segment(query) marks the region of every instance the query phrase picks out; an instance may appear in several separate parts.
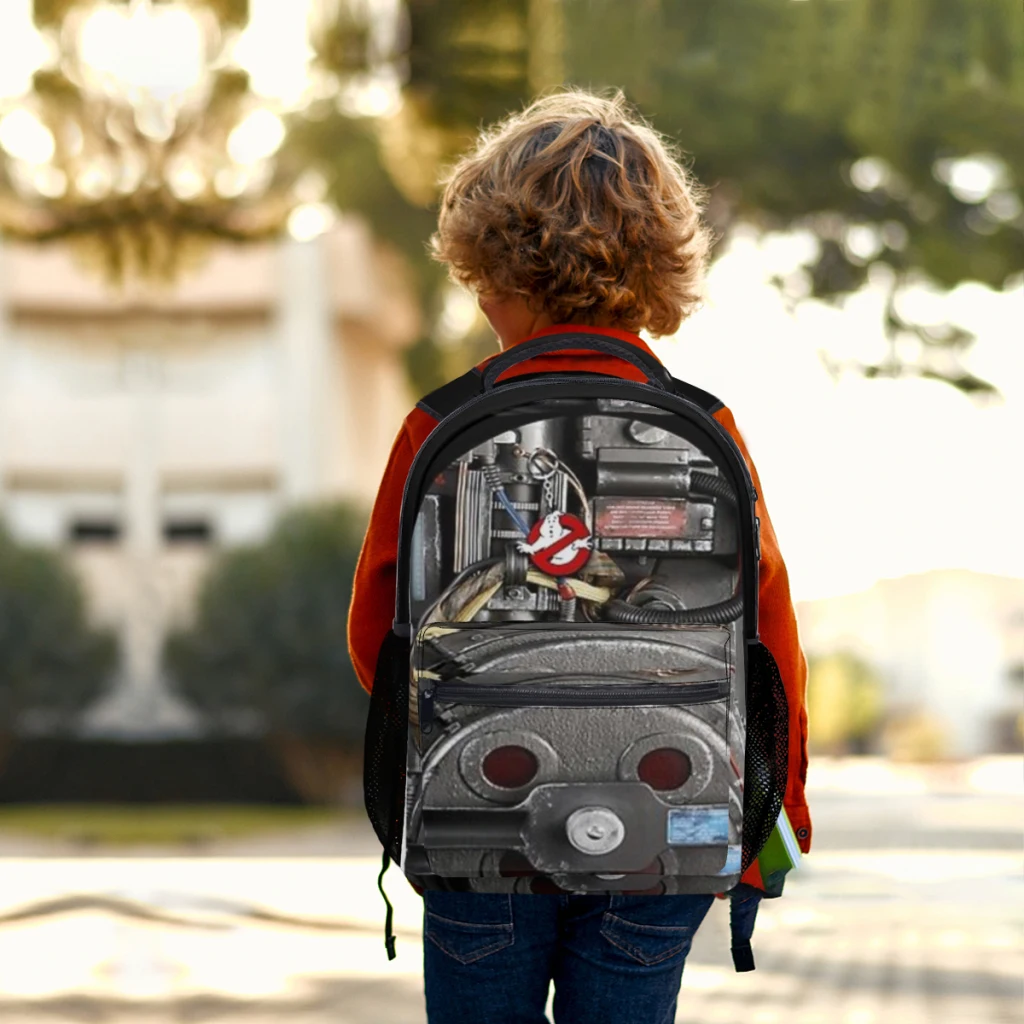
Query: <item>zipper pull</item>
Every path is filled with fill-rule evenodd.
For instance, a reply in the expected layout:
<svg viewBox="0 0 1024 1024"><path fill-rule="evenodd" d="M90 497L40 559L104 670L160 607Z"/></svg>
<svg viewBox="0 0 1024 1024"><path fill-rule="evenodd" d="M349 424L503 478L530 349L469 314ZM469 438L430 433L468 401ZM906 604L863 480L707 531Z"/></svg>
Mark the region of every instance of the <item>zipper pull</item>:
<svg viewBox="0 0 1024 1024"><path fill-rule="evenodd" d="M432 683L418 690L419 725L421 734L428 735L433 731L434 719L434 689Z"/></svg>

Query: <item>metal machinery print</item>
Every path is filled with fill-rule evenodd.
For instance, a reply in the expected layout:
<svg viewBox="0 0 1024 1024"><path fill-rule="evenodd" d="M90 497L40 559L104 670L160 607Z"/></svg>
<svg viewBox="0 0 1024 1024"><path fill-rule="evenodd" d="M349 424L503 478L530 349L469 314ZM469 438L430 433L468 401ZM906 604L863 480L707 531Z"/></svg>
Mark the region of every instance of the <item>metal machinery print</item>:
<svg viewBox="0 0 1024 1024"><path fill-rule="evenodd" d="M521 405L488 419L490 434L449 462L426 489L413 534L409 600L414 624L402 870L427 886L489 891L564 891L706 892L727 889L739 874L743 809L744 720L742 607L736 497L715 462L678 432L683 421L662 409L621 398L545 401L543 418Z"/></svg>

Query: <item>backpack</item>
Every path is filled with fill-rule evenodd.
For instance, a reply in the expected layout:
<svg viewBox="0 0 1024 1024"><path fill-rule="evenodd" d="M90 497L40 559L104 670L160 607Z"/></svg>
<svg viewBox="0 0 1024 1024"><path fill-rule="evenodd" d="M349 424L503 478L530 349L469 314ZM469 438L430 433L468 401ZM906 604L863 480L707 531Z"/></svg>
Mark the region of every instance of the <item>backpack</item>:
<svg viewBox="0 0 1024 1024"><path fill-rule="evenodd" d="M379 652L366 728L364 787L366 810L384 850L379 889L390 860L420 889L501 893L729 894L736 970L754 969L749 943L758 900L768 893L739 881L777 825L787 781L788 709L779 669L757 632L759 529L753 483L740 449L711 413L723 406L713 395L672 377L661 363L636 346L604 335L566 332L521 343L428 395L417 405L438 421L411 464L401 508L394 623ZM645 383L589 372L537 372L499 380L513 365L543 353L569 349L596 350L633 364L645 374ZM384 936L389 959L395 955L389 902Z"/></svg>

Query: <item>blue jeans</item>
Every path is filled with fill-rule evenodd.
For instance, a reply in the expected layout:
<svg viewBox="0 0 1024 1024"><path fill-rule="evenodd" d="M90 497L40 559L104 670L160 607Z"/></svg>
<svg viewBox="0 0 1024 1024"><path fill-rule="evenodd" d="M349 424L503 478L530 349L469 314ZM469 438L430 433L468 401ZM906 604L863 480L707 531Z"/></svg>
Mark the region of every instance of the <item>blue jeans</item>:
<svg viewBox="0 0 1024 1024"><path fill-rule="evenodd" d="M544 1012L550 981L555 981L554 1016L557 1024L673 1024L682 972L694 933L713 903L714 895L613 896L545 894L488 894L429 891L425 892L424 973L428 1024L547 1024Z"/></svg>

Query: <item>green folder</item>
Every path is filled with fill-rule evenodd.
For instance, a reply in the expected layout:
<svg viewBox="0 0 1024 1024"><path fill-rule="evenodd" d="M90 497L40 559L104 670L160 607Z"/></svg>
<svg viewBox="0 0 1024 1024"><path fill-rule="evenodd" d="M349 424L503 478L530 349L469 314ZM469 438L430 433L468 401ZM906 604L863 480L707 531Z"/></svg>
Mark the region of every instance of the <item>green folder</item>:
<svg viewBox="0 0 1024 1024"><path fill-rule="evenodd" d="M758 862L762 877L766 879L770 875L780 871L787 871L800 866L801 854L797 840L784 808L780 812L774 829L758 857Z"/></svg>

